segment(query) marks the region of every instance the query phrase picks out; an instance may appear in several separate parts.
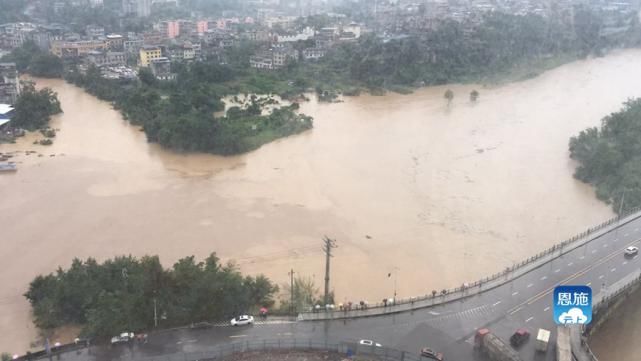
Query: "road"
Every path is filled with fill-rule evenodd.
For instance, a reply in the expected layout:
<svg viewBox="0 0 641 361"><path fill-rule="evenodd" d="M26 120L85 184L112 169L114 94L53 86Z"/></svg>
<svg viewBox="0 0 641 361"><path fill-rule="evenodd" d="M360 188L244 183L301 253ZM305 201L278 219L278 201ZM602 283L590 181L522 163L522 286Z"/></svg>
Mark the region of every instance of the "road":
<svg viewBox="0 0 641 361"><path fill-rule="evenodd" d="M416 353L423 347L429 346L445 354L448 361L482 360L481 356L474 353L472 341L475 330L486 326L506 341L518 327L527 327L533 336L519 351L524 360L554 361L554 343L550 343L550 349L546 354L534 353L534 338L539 327L552 330L552 340L556 337L552 306L552 294L554 287L560 284L581 284L591 286L594 294L607 293L608 286L641 268L640 257L626 258L622 251L629 245L641 246L641 217L602 235L588 243L502 286L466 299L411 312L365 318L345 320L293 322L289 321L275 321L257 322L254 326L240 327L218 325L211 328L197 330L181 329L150 334L148 344L130 347L124 346L99 348L63 354L61 360L108 360L125 356L143 357L172 353L201 351L219 344L252 339L268 339L289 338L340 341L366 339L374 340L386 346Z"/></svg>

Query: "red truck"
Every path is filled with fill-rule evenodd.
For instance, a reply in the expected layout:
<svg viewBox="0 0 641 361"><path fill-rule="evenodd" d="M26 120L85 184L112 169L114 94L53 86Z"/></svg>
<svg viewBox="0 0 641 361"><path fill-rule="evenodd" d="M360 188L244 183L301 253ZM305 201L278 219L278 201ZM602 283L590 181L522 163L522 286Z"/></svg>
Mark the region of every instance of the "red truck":
<svg viewBox="0 0 641 361"><path fill-rule="evenodd" d="M484 328L478 330L475 336L475 347L484 353L493 361L523 361L517 353L510 346L505 343L498 337L492 333L491 333L489 329Z"/></svg>

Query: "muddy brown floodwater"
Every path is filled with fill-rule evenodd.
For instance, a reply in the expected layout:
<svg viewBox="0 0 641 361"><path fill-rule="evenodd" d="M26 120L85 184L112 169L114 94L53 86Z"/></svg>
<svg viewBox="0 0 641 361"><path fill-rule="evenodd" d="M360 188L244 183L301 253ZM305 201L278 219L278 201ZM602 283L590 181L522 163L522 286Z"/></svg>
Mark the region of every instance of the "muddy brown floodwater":
<svg viewBox="0 0 641 361"><path fill-rule="evenodd" d="M572 179L574 164L568 157L568 138L586 127L598 125L603 116L618 109L626 98L641 95L641 51L630 49L601 58L571 63L530 80L489 89L470 85L451 85L456 97L448 109L442 96L447 87L423 88L410 95L359 96L337 104L305 103L301 110L316 119L313 131L276 141L248 154L227 158L201 154L175 154L146 142L144 134L124 121L109 105L60 80L37 80L38 86L49 86L58 92L65 113L55 117L51 126L61 129L52 147L32 145L33 134L12 145L0 145L0 152L33 150L41 154L18 154L19 172L0 175L0 223L2 271L0 275L0 350L21 353L36 336L23 295L32 277L69 265L73 257L102 259L122 254L159 254L167 267L180 257L194 254L202 258L215 250L224 260L236 259L245 273L263 273L282 284L291 268L322 285L324 262L320 249L323 234L337 239L330 281L339 301L368 299L371 303L394 294L394 280L387 272L397 272L399 297L424 294L484 277L612 216L610 208L596 199L591 188ZM468 102L468 94L476 87L481 93L478 105Z"/></svg>

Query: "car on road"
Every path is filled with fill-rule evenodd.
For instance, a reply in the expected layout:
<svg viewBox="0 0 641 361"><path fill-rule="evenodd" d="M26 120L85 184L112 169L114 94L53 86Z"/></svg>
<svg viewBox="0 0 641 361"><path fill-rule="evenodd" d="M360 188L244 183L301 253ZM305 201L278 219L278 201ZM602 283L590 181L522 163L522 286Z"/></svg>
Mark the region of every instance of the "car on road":
<svg viewBox="0 0 641 361"><path fill-rule="evenodd" d="M111 343L112 345L126 343L133 341L134 337L134 333L132 332L124 332L117 336L112 337L111 339Z"/></svg>
<svg viewBox="0 0 641 361"><path fill-rule="evenodd" d="M231 320L230 323L233 326L250 325L254 323L254 319L253 316L249 315L243 315L236 317Z"/></svg>
<svg viewBox="0 0 641 361"><path fill-rule="evenodd" d="M443 361L444 357L443 353L437 352L436 352L430 348L425 347L427 348L422 348L420 353L421 357L439 361Z"/></svg>
<svg viewBox="0 0 641 361"><path fill-rule="evenodd" d="M519 347L525 343L526 342L527 342L530 337L530 333L527 329L523 328L518 328L515 332L510 338L510 343L514 348Z"/></svg>
<svg viewBox="0 0 641 361"><path fill-rule="evenodd" d="M359 344L362 345L369 346L382 347L382 345L371 340L369 340L363 339L359 341Z"/></svg>
<svg viewBox="0 0 641 361"><path fill-rule="evenodd" d="M634 256L638 254L639 250L639 248L635 246L630 246L626 248L624 252L625 256Z"/></svg>

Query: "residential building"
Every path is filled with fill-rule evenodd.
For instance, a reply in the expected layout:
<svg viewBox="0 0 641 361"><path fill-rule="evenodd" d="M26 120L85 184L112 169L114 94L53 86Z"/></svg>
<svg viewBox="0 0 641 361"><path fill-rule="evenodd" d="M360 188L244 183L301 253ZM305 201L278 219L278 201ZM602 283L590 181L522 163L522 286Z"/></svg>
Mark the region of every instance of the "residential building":
<svg viewBox="0 0 641 361"><path fill-rule="evenodd" d="M145 67L149 67L153 60L158 59L162 57L162 51L160 47L156 46L143 46L139 51L139 61L141 66Z"/></svg>
<svg viewBox="0 0 641 361"><path fill-rule="evenodd" d="M110 34L105 37L106 39L107 48L112 51L123 51L124 49L124 38L122 35L116 34Z"/></svg>
<svg viewBox="0 0 641 361"><path fill-rule="evenodd" d="M307 48L303 50L303 58L306 60L316 60L321 58L325 56L327 51L325 48Z"/></svg>
<svg viewBox="0 0 641 361"><path fill-rule="evenodd" d="M151 0L122 0L122 12L125 14L136 14L137 17L149 17L151 10Z"/></svg>
<svg viewBox="0 0 641 361"><path fill-rule="evenodd" d="M280 43L289 42L304 41L310 39L314 37L315 33L313 29L309 27L306 27L302 32L293 34L283 35L278 35L277 38L277 42Z"/></svg>
<svg viewBox="0 0 641 361"><path fill-rule="evenodd" d="M105 31L104 27L96 25L88 25L85 30L85 34L90 38L94 39L103 37L105 35Z"/></svg>
<svg viewBox="0 0 641 361"><path fill-rule="evenodd" d="M146 46L153 46L161 44L165 39L165 34L161 33L157 31L150 31L152 32L147 32L143 33L143 45Z"/></svg>
<svg viewBox="0 0 641 361"><path fill-rule="evenodd" d="M176 78L176 74L172 74L170 70L171 66L171 62L168 58L164 57L159 58L155 59L150 63L152 72L157 79L162 80L171 80Z"/></svg>
<svg viewBox="0 0 641 361"><path fill-rule="evenodd" d="M268 51L266 52L262 52L258 54L254 55L250 57L250 67L258 69L267 69L269 70L274 69L272 53Z"/></svg>
<svg viewBox="0 0 641 361"><path fill-rule="evenodd" d="M15 63L0 63L0 103L9 104L14 104L16 101L20 93L20 86L19 75Z"/></svg>
<svg viewBox="0 0 641 361"><path fill-rule="evenodd" d="M138 53L139 49L143 47L143 39L134 38L134 39L130 38L129 39L124 41L123 44L123 49L126 53L133 54Z"/></svg>
<svg viewBox="0 0 641 361"><path fill-rule="evenodd" d="M208 21L204 20L200 20L196 22L197 33L200 34L204 34L208 29Z"/></svg>
<svg viewBox="0 0 641 361"><path fill-rule="evenodd" d="M80 41L53 41L51 48L51 52L56 55L62 58L72 58L85 56L94 51L102 51L107 50L107 43L102 40L82 40Z"/></svg>
<svg viewBox="0 0 641 361"><path fill-rule="evenodd" d="M250 57L250 66L257 69L278 69L284 67L288 61L294 61L299 59L298 52L290 46L282 46L278 47L275 47L266 51L262 51Z"/></svg>
<svg viewBox="0 0 641 361"><path fill-rule="evenodd" d="M126 54L123 52L113 52L109 51L105 52L95 51L88 54L87 58L87 62L99 67L106 66L121 66L126 64Z"/></svg>
<svg viewBox="0 0 641 361"><path fill-rule="evenodd" d="M162 21L154 25L154 29L165 36L167 38L172 39L178 37L180 34L180 29L181 29L179 21Z"/></svg>

